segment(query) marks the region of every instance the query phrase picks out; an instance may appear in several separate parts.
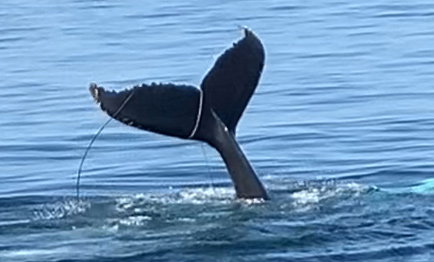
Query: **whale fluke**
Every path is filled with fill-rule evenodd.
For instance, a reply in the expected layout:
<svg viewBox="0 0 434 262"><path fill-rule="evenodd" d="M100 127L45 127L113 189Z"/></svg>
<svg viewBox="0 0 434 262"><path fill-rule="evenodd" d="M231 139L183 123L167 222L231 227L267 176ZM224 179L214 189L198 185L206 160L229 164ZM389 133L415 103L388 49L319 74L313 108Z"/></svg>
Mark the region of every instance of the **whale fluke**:
<svg viewBox="0 0 434 262"><path fill-rule="evenodd" d="M202 82L200 89L190 85L181 85L156 83L139 85L119 92L109 91L102 87L95 84L90 85L89 90L93 98L109 116L125 124L144 130L185 139L191 139L206 142L217 150L223 158L232 180L238 197L245 198L268 198L266 191L254 171L237 142L235 136L236 126L256 88L263 69L265 53L260 41L249 29L244 29L244 37L223 53L217 60Z"/></svg>
<svg viewBox="0 0 434 262"><path fill-rule="evenodd" d="M232 133L235 133L236 126L257 86L264 66L265 52L262 44L252 31L245 28L243 30L245 36L222 54L216 61L214 65L202 81L201 88L204 92L205 98L219 117L225 124Z"/></svg>
<svg viewBox="0 0 434 262"><path fill-rule="evenodd" d="M101 109L109 115L119 121L137 128L162 134L183 138L188 138L196 122L196 117L198 109L200 96L200 91L195 87L186 85L160 84L153 83L149 85L145 84L118 92L114 91L109 91L92 83L89 89L95 101L100 104ZM130 95L130 98L121 111L117 113L122 104Z"/></svg>

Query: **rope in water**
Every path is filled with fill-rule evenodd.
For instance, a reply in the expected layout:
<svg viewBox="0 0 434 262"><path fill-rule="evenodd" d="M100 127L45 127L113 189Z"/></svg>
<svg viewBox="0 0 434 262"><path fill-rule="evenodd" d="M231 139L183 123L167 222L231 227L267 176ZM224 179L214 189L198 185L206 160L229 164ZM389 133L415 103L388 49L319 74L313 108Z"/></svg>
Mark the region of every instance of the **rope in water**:
<svg viewBox="0 0 434 262"><path fill-rule="evenodd" d="M199 91L199 100L198 111L196 120L194 128L193 128L191 133L188 138L189 139L191 139L196 133L200 123L201 113L202 115L203 99L203 92L200 88Z"/></svg>
<svg viewBox="0 0 434 262"><path fill-rule="evenodd" d="M79 203L80 197L80 180L83 166L85 159L86 158L91 147L95 141L96 139L101 133L105 127L109 124L111 120L117 116L126 105L127 103L131 98L134 92L134 88L130 94L124 101L115 113L112 118L110 118L101 126L88 145L82 158L78 169L76 183L76 198Z"/></svg>
<svg viewBox="0 0 434 262"><path fill-rule="evenodd" d="M117 116L126 105L131 98L134 92L134 90L132 90L131 94L127 97L115 113L112 118L110 118L101 126L97 132L93 137L88 145L82 158L77 172L76 187L76 198L78 202L80 199L80 182L82 170L84 163L85 160L93 144L96 140L96 139L101 133L105 127L109 124L112 119L117 117ZM191 133L188 138L191 139L196 133L198 129L202 112L203 102L203 92L200 88L199 91L199 95L200 93L199 100L198 111L196 121ZM202 148L202 149L204 153L203 146ZM206 161L208 162L207 158Z"/></svg>

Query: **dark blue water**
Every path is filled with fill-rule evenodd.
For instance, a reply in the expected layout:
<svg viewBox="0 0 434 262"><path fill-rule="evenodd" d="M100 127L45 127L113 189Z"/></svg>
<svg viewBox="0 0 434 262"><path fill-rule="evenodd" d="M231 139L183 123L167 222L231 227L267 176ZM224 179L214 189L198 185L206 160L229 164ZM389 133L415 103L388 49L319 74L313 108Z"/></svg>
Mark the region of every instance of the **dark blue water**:
<svg viewBox="0 0 434 262"><path fill-rule="evenodd" d="M0 8L0 261L383 261L434 261L434 3L430 0L326 1L165 1L1 0ZM138 131L113 121L97 140L85 163L81 189L84 197L79 204L75 199L75 176L80 159L90 139L107 118L93 103L87 89L89 83L94 82L116 89L151 81L198 84L220 53L239 37L237 25L248 25L262 39L267 51L266 67L259 86L240 124L238 135L240 142L270 193L272 201L237 201L222 161L214 150L204 145L205 156L199 143L175 139Z"/></svg>

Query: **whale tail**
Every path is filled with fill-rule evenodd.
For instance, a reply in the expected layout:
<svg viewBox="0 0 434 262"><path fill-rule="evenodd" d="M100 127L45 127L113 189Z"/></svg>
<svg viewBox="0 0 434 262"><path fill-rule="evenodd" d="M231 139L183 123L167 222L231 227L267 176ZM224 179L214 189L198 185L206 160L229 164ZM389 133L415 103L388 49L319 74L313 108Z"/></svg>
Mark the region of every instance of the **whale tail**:
<svg viewBox="0 0 434 262"><path fill-rule="evenodd" d="M237 124L257 86L264 66L265 54L263 45L253 32L243 27L244 37L221 55L216 61L214 65L202 81L201 88L204 92L205 96L205 100L209 102L211 107L231 132L235 134Z"/></svg>
<svg viewBox="0 0 434 262"><path fill-rule="evenodd" d="M91 84L90 91L95 101L100 104L102 110L117 120L129 125L146 130L182 138L188 138L196 122L199 108L204 109L212 109L232 134L235 134L237 125L257 86L264 66L265 55L263 45L253 32L244 28L244 37L223 53L216 61L214 65L206 75L201 84L202 93L195 87L186 85L164 84L159 83L145 84L118 92L105 90L103 87L99 87L95 84ZM115 116L113 116L123 102L133 91L134 93L126 106Z"/></svg>
<svg viewBox="0 0 434 262"><path fill-rule="evenodd" d="M158 84L144 84L118 92L110 91L91 83L89 90L95 101L100 105L101 109L113 118L128 125L144 130L181 138L198 140L206 142L218 150L224 160L233 182L238 196L245 198L267 198L266 192L235 139L236 126L257 86L263 69L265 54L263 46L253 32L244 28L244 37L223 53L218 59L202 81L200 89L190 85Z"/></svg>

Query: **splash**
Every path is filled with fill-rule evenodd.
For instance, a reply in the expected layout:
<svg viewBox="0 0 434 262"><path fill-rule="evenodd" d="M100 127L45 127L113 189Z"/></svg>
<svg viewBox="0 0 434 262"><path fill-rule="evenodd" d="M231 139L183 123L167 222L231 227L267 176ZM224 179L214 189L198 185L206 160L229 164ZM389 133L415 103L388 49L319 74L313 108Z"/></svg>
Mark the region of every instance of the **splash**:
<svg viewBox="0 0 434 262"><path fill-rule="evenodd" d="M86 201L80 201L78 202L74 200L68 200L63 202L58 202L50 204L44 204L41 208L34 211L35 218L38 220L47 220L60 219L84 213L91 208L91 203Z"/></svg>
<svg viewBox="0 0 434 262"><path fill-rule="evenodd" d="M304 181L282 180L274 180L269 182L271 183L272 192L275 192L274 198L278 198L280 202L285 202L284 208L290 208L296 212L307 212L313 209L317 209L329 202L335 201L339 202L349 198L357 198L369 192L379 190L374 186L363 185L352 182L345 182L333 180L316 180Z"/></svg>

